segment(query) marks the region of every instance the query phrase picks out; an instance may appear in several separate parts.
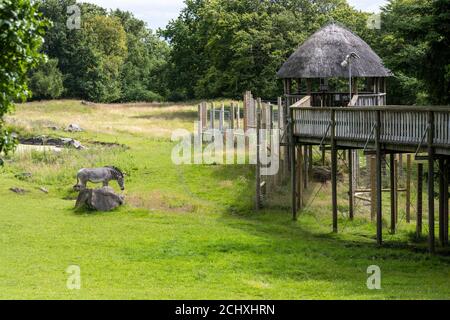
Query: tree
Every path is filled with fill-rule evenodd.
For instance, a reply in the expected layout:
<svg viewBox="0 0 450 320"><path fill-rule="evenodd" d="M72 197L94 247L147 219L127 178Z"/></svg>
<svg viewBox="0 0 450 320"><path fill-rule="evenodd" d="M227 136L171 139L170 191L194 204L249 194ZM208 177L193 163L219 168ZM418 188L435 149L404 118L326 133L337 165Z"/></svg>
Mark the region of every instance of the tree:
<svg viewBox="0 0 450 320"><path fill-rule="evenodd" d="M187 0L185 8L177 19L169 23L163 34L171 45L169 87L180 98L208 98L221 96L230 97L237 97L250 88L259 96L272 98L281 92L281 84L276 77L276 71L295 49L302 42L313 32L330 21L340 21L358 32L362 31L367 33L365 25L367 14L358 12L351 8L345 0L326 0L320 1L298 0Z"/></svg>
<svg viewBox="0 0 450 320"><path fill-rule="evenodd" d="M423 102L421 97L425 96L427 90L420 74L426 54L428 46L426 39L429 29L424 23L428 18L431 12L431 0L391 0L382 10L382 26L381 33L378 40L375 44L375 49L379 52L387 67L393 71L394 77L390 79L388 84L390 93L388 97L390 104L415 104L419 102Z"/></svg>
<svg viewBox="0 0 450 320"><path fill-rule="evenodd" d="M29 81L29 85L32 92L33 98L38 99L54 99L59 98L62 94L64 90L63 81L63 76L58 67L58 59L50 59L45 63L41 63L31 74Z"/></svg>
<svg viewBox="0 0 450 320"><path fill-rule="evenodd" d="M26 78L28 70L38 64L43 59L43 55L38 53L43 41L44 30L47 24L38 13L36 5L27 0L0 0L0 111L0 152L6 153L12 150L14 143L14 139L4 128L2 120L4 115L13 107L13 102L26 99L30 93L26 84Z"/></svg>
<svg viewBox="0 0 450 320"><path fill-rule="evenodd" d="M427 32L426 38L428 42L428 47L426 51L424 63L420 75L424 82L429 94L429 98L432 103L437 104L446 105L450 104L450 27L450 0L436 0L432 2L430 18L426 17L424 18L428 33Z"/></svg>
<svg viewBox="0 0 450 320"><path fill-rule="evenodd" d="M166 63L169 50L169 45L165 42L160 40L157 35L147 28L145 22L135 18L131 13L118 10L114 10L111 15L120 19L126 33L128 53L121 71L122 94L121 101L161 101L167 93L166 78Z"/></svg>
<svg viewBox="0 0 450 320"><path fill-rule="evenodd" d="M95 62L94 64L87 63L86 66L90 71L82 76L83 83L86 83L89 90L85 91L90 100L102 102L113 102L119 100L121 96L121 92L120 73L127 54L126 34L120 20L114 17L102 16L94 16L86 19L83 26L84 36L82 44L90 50Z"/></svg>

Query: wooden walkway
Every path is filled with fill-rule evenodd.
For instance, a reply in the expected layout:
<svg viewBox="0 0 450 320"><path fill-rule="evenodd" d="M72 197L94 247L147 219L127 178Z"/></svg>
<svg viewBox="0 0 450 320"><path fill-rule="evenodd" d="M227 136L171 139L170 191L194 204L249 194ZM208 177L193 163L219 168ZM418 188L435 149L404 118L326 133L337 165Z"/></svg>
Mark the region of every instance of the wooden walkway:
<svg viewBox="0 0 450 320"><path fill-rule="evenodd" d="M329 108L325 107L309 107L310 102L306 96L290 107L290 148L292 192L292 207L294 219L296 219L302 192L297 180L300 175L296 171L302 166L298 164L302 157L298 152L302 146L318 145L324 150L331 150L332 182L333 231L338 232L338 213L337 190L338 166L337 150L349 150L362 149L369 153L376 155L376 198L377 242L381 245L383 241L382 172L382 162L387 154L397 154L404 153L415 154L417 159L427 161L429 175L428 179L429 243L430 252L435 252L435 178L439 177L440 186L439 199L439 228L441 242L448 245L448 192L450 165L450 107L406 107L402 106ZM435 160L439 161L439 175L435 174ZM396 214L392 203L391 210L391 215ZM391 175L391 181L395 178Z"/></svg>
<svg viewBox="0 0 450 320"><path fill-rule="evenodd" d="M450 155L450 107L437 107L433 108L413 107L385 106L387 107L360 107L338 108L326 108L302 107L292 108L292 115L294 122L294 135L299 142L315 144L330 144L333 138L338 147L346 147L356 149L376 150L376 138L379 138L382 150L389 152L399 151L398 153L406 152L413 153L428 152L428 142L431 134L433 143L432 144L436 154L445 155ZM330 136L334 131L334 137ZM376 136L379 130L379 137Z"/></svg>

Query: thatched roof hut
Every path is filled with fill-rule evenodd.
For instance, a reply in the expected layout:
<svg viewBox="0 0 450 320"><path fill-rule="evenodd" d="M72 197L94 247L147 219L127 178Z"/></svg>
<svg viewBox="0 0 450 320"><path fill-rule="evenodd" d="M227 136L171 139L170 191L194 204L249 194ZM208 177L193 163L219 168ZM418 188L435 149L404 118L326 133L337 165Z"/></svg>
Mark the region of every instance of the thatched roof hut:
<svg viewBox="0 0 450 320"><path fill-rule="evenodd" d="M352 62L352 71L353 77L378 78L388 77L392 76L391 71L384 66L381 59L371 48L366 42L345 27L336 23L332 23L327 25L315 33L298 48L284 64L278 72L277 77L284 79L302 79L327 78L349 78L349 70L341 65L348 54L354 52L361 58Z"/></svg>

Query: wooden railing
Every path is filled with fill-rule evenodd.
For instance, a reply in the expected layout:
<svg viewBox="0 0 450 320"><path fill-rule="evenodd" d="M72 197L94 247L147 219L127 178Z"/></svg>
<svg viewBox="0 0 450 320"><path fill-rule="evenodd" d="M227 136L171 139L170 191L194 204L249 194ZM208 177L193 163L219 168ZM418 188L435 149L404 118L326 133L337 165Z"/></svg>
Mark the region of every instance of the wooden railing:
<svg viewBox="0 0 450 320"><path fill-rule="evenodd" d="M297 108L291 109L294 125L294 136L317 139L330 139L331 132L330 127L334 122L335 128L335 138L348 141L362 142L374 140L377 123L377 113L379 113L380 139L381 143L407 145L413 146L426 145L430 132L429 128L434 127L433 138L434 144L438 147L450 149L450 107L406 107L393 106L389 107L375 107L365 108L361 107L343 108Z"/></svg>
<svg viewBox="0 0 450 320"><path fill-rule="evenodd" d="M298 108L311 107L311 96L306 96L289 107L292 108Z"/></svg>
<svg viewBox="0 0 450 320"><path fill-rule="evenodd" d="M386 95L385 93L380 93L378 94L360 94L354 95L349 105L350 106L385 106L387 102Z"/></svg>
<svg viewBox="0 0 450 320"><path fill-rule="evenodd" d="M311 96L311 106L320 107L332 107L347 106L349 102L349 93L331 92L315 92L309 94L305 93L296 95L285 95L289 106L293 105L302 99L306 96Z"/></svg>

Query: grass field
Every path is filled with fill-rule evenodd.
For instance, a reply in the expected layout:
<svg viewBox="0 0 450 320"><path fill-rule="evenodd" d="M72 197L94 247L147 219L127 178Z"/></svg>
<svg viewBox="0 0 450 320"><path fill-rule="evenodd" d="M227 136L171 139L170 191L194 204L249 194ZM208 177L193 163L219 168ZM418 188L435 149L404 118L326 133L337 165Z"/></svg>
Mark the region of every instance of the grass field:
<svg viewBox="0 0 450 320"><path fill-rule="evenodd" d="M445 251L434 257L426 253L426 243L413 240L414 226L402 223L396 236L385 234L386 246L380 249L374 243L375 227L364 215L351 222L345 217L346 187L340 185L341 231L337 236L331 233L331 211L328 186L315 186L308 207L297 222L291 220L287 192L276 193L274 202L280 203L258 213L253 212L253 169L248 166L174 166L171 161L172 143L169 135L178 127L192 130L197 108L193 105L107 105L86 106L77 101L56 101L19 105L7 123L22 135L52 135L76 138L89 148L83 151L67 150L59 153L47 152L21 152L11 156L0 173L0 244L0 298L7 299L450 299L450 255ZM72 191L77 170L81 167L115 165L126 171L126 205L111 213L74 212L76 194ZM382 272L382 290L367 290L367 267L378 264ZM66 270L72 264L81 268L81 290L68 290ZM86 131L73 134L46 128L50 126L64 127L71 123L79 123ZM8 190L12 187L20 187L30 191L22 196ZM126 145L114 147L101 146L98 142L110 142ZM49 194L41 193L40 187L48 188ZM31 177L21 176L23 172L32 173Z"/></svg>

